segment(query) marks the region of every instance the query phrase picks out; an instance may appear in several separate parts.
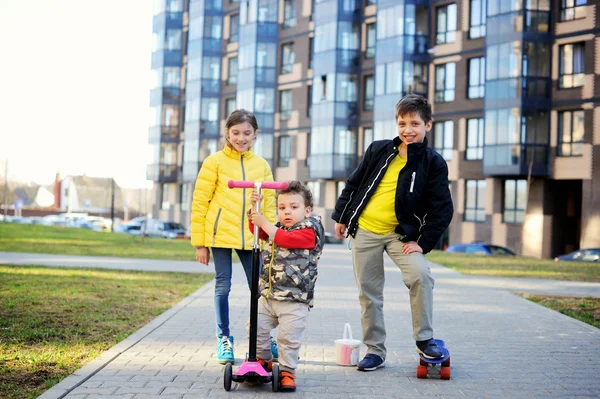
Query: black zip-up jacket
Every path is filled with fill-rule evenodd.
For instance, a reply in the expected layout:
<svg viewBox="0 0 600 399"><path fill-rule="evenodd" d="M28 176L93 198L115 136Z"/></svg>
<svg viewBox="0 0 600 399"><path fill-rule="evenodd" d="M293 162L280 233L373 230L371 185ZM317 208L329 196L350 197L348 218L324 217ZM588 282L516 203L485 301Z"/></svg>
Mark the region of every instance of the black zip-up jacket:
<svg viewBox="0 0 600 399"><path fill-rule="evenodd" d="M449 188L447 164L440 154L427 146L427 137L423 142L407 145L407 163L398 175L395 202L395 213L399 224L395 230L403 242L416 241L425 253L431 252L450 223L453 215L453 204ZM399 152L398 148L401 143L399 136L391 140L375 140L368 148L358 167L349 177L346 185L337 201L332 217L335 221L346 225L347 230L346 234L355 237L358 226L359 217L381 181L391 161Z"/></svg>

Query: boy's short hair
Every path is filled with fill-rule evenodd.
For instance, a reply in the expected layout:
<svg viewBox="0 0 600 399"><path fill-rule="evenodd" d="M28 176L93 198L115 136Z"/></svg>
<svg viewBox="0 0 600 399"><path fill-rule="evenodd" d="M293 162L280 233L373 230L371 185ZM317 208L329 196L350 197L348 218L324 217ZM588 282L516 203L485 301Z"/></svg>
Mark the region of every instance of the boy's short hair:
<svg viewBox="0 0 600 399"><path fill-rule="evenodd" d="M303 184L299 181L290 181L287 189L283 190L279 190L277 193L277 197L282 194L300 194L303 198L305 207L313 207L313 197L311 191Z"/></svg>
<svg viewBox="0 0 600 399"><path fill-rule="evenodd" d="M396 105L396 121L401 115L412 114L418 114L423 120L426 124L430 121L432 121L432 112L431 105L426 98L422 96L417 94L411 93L403 97Z"/></svg>

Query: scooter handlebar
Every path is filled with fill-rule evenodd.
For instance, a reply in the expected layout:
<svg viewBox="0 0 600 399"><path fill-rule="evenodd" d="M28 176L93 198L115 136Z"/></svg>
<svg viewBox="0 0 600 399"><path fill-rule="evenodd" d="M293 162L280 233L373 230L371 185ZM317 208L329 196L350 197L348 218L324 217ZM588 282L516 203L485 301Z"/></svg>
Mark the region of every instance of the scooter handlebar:
<svg viewBox="0 0 600 399"><path fill-rule="evenodd" d="M259 182L261 190L262 189L286 190L289 186L288 182L284 181L279 182ZM239 181L229 180L228 185L229 188L255 188L255 182L251 181Z"/></svg>

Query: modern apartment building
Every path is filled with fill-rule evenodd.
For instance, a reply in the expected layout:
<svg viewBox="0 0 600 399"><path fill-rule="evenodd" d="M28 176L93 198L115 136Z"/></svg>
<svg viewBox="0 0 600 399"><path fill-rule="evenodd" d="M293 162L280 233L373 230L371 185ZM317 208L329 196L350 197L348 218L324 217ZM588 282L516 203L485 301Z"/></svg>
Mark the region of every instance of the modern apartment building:
<svg viewBox="0 0 600 399"><path fill-rule="evenodd" d="M152 119L148 138L154 161L148 166L148 178L154 181L154 217L189 224L189 212L196 175L207 155L218 150L226 116L237 107L255 111L261 131L254 150L270 162L276 179L307 181L316 198L315 212L323 217L327 231L334 230L330 214L347 178L372 140L395 137L394 105L405 93L416 92L427 96L433 104L435 123L429 137L431 145L447 160L456 211L444 242L489 241L528 256L547 258L579 248L600 247L600 95L600 29L597 22L600 0L157 0L153 30L156 45L152 58L153 82L151 98Z"/></svg>

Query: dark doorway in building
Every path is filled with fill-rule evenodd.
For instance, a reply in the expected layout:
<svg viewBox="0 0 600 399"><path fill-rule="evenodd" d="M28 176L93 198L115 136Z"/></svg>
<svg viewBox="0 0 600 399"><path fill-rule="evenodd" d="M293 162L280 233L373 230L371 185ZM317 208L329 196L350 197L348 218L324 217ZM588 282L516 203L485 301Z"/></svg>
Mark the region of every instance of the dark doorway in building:
<svg viewBox="0 0 600 399"><path fill-rule="evenodd" d="M548 207L544 213L552 216L551 257L571 252L579 248L581 228L582 180L550 180L547 186L546 199L545 203Z"/></svg>

